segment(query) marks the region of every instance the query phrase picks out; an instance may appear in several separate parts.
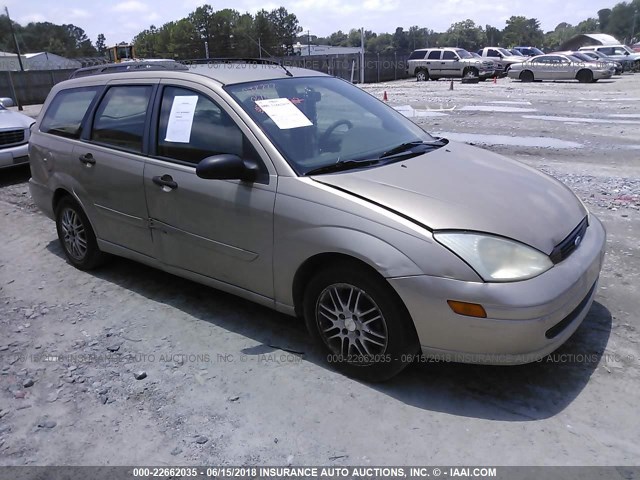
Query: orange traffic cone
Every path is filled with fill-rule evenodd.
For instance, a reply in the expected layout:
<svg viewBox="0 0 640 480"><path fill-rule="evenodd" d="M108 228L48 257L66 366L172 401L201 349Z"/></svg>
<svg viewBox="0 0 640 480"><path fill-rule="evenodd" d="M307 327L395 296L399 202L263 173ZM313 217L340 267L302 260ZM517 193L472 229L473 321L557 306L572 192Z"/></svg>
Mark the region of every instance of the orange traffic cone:
<svg viewBox="0 0 640 480"><path fill-rule="evenodd" d="M384 91L383 97L383 101L387 102L388 100L388 96L386 91Z"/></svg>
<svg viewBox="0 0 640 480"><path fill-rule="evenodd" d="M453 79L451 79L450 83L449 90L453 90L454 88Z"/></svg>

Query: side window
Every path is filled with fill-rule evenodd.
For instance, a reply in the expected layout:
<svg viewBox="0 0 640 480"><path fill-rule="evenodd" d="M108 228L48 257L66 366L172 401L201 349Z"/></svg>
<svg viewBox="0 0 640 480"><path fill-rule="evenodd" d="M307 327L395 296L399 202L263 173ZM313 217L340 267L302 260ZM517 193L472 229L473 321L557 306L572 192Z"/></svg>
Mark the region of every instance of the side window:
<svg viewBox="0 0 640 480"><path fill-rule="evenodd" d="M428 56L427 58L430 59L440 59L440 51L431 51Z"/></svg>
<svg viewBox="0 0 640 480"><path fill-rule="evenodd" d="M412 52L409 57L408 60L421 60L425 58L425 53L427 53L423 50L416 50Z"/></svg>
<svg viewBox="0 0 640 480"><path fill-rule="evenodd" d="M609 47L605 48L602 48L598 50L605 55L612 55L614 51L614 49Z"/></svg>
<svg viewBox="0 0 640 480"><path fill-rule="evenodd" d="M625 49L619 47L615 47L614 49L615 55L625 55L627 53Z"/></svg>
<svg viewBox="0 0 640 480"><path fill-rule="evenodd" d="M500 57L499 53L495 50L491 49L489 49L487 53L487 56L492 57Z"/></svg>
<svg viewBox="0 0 640 480"><path fill-rule="evenodd" d="M52 101L47 110L40 125L40 132L61 136L68 138L79 138L81 133L81 124L91 103L95 97L100 87L84 87L60 91Z"/></svg>
<svg viewBox="0 0 640 480"><path fill-rule="evenodd" d="M207 157L219 154L234 154L246 159L258 160L258 155L230 116L220 107L210 99L194 91L176 87L165 87L163 92L158 129L157 144L157 155L182 161L195 165Z"/></svg>
<svg viewBox="0 0 640 480"><path fill-rule="evenodd" d="M141 85L111 86L101 101L97 109L91 134L91 140L104 144L110 145L134 152L141 152L142 150L145 121L150 98L152 91L152 86Z"/></svg>
<svg viewBox="0 0 640 480"><path fill-rule="evenodd" d="M445 51L444 50L442 59L445 60L457 60L458 58L456 54L454 52L450 51Z"/></svg>

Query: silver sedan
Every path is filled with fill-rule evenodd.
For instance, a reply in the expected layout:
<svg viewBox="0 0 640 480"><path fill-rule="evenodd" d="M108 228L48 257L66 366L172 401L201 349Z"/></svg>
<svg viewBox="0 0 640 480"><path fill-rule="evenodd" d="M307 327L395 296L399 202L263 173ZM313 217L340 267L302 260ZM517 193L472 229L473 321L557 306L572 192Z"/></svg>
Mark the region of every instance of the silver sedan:
<svg viewBox="0 0 640 480"><path fill-rule="evenodd" d="M524 82L529 82L547 80L577 80L581 83L591 83L603 79L611 78L612 72L609 66L599 62L588 62L570 55L550 54L533 57L522 63L514 65L507 74L511 79L518 79Z"/></svg>

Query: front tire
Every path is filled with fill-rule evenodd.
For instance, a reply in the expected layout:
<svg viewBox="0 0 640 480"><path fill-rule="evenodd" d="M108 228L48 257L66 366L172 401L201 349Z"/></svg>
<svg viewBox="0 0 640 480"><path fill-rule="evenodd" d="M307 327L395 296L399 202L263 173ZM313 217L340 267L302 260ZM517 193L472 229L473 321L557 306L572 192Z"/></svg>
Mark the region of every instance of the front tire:
<svg viewBox="0 0 640 480"><path fill-rule="evenodd" d="M400 298L383 279L358 267L340 266L325 269L314 276L307 286L304 297L304 315L308 330L332 366L349 376L372 382L386 381L396 375L412 362L419 350L419 344L413 323Z"/></svg>
<svg viewBox="0 0 640 480"><path fill-rule="evenodd" d="M526 83L535 81L534 80L534 73L529 70L525 70L521 72L519 77L521 81Z"/></svg>
<svg viewBox="0 0 640 480"><path fill-rule="evenodd" d="M593 74L594 73L590 70L584 69L579 71L576 75L576 79L581 83L592 83L594 79Z"/></svg>
<svg viewBox="0 0 640 480"><path fill-rule="evenodd" d="M70 197L64 197L56 207L56 227L60 243L67 259L73 266L81 270L89 270L97 267L103 263L105 257L98 247L95 234L86 215L78 203Z"/></svg>

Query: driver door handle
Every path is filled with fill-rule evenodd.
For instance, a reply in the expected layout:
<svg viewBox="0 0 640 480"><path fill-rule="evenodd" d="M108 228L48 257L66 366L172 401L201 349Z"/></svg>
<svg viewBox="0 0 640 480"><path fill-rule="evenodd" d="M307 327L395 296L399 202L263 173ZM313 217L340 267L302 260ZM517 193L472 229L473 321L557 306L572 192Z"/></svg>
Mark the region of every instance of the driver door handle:
<svg viewBox="0 0 640 480"><path fill-rule="evenodd" d="M170 175L166 174L162 176L154 176L152 179L153 183L164 188L162 189L166 191L175 189L179 186L173 179Z"/></svg>

